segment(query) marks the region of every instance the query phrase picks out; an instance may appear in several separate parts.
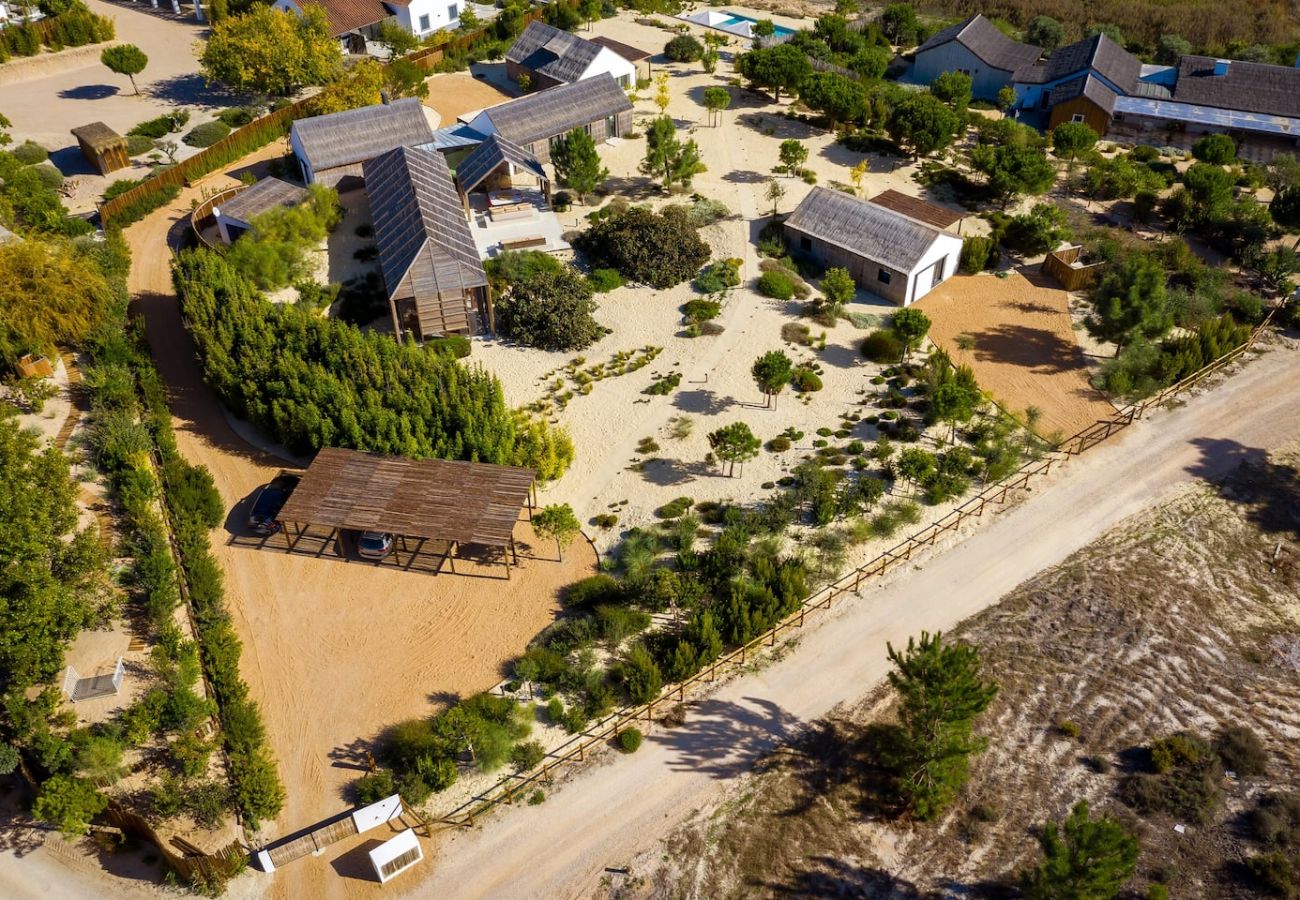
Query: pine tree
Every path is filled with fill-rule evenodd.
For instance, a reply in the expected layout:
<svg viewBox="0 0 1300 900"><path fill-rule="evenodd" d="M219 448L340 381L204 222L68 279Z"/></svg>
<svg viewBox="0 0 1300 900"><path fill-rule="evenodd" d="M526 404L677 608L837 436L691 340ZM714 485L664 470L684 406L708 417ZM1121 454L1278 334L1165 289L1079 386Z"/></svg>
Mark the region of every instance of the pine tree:
<svg viewBox="0 0 1300 900"><path fill-rule="evenodd" d="M791 382L793 374L793 362L783 351L775 350L764 354L755 361L751 369L751 373L758 387L765 397L765 406L772 406L775 397Z"/></svg>
<svg viewBox="0 0 1300 900"><path fill-rule="evenodd" d="M717 458L729 464L728 477L734 474L736 462L741 463L756 456L761 443L745 422L736 422L708 434L709 444Z"/></svg>
<svg viewBox="0 0 1300 900"><path fill-rule="evenodd" d="M944 645L941 633L922 632L919 642L910 638L906 649L900 653L888 644L888 656L896 668L887 676L900 701L898 740L888 759L897 774L900 797L919 819L932 819L940 814L968 779L968 758L984 749L985 741L971 735L974 720L989 707L998 690L997 684L981 679L979 650L968 645Z"/></svg>
<svg viewBox="0 0 1300 900"><path fill-rule="evenodd" d="M560 184L576 192L581 203L585 204L585 196L595 190L609 175L609 170L602 166L594 140L583 128L574 128L554 147L552 159Z"/></svg>
<svg viewBox="0 0 1300 900"><path fill-rule="evenodd" d="M1059 831L1055 823L1046 824L1039 840L1045 858L1036 868L1025 873L1022 879L1023 895L1030 900L1111 900L1134 874L1139 848L1137 841L1123 826L1106 814L1094 819L1090 817L1088 804L1082 800L1077 803Z"/></svg>

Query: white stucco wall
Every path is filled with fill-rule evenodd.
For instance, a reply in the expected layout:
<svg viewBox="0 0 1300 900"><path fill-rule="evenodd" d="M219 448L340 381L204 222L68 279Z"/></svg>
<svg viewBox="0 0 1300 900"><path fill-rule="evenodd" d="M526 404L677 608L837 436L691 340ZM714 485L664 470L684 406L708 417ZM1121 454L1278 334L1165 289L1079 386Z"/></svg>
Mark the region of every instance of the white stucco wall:
<svg viewBox="0 0 1300 900"><path fill-rule="evenodd" d="M468 0L411 0L409 6L388 6L401 25L419 36L424 36L434 31L457 26L460 14L466 6ZM427 27L420 21L427 16ZM451 14L454 5L456 14Z"/></svg>
<svg viewBox="0 0 1300 900"><path fill-rule="evenodd" d="M630 90L635 87L637 76L635 65L608 48L603 48L584 72L581 78L586 79L604 73L608 73L626 90Z"/></svg>
<svg viewBox="0 0 1300 900"><path fill-rule="evenodd" d="M960 238L945 233L940 235L925 252L918 263L908 275L907 306L923 297L933 289L931 267L938 261L943 260L943 269L941 281L945 281L958 271L960 263L960 255L963 242Z"/></svg>

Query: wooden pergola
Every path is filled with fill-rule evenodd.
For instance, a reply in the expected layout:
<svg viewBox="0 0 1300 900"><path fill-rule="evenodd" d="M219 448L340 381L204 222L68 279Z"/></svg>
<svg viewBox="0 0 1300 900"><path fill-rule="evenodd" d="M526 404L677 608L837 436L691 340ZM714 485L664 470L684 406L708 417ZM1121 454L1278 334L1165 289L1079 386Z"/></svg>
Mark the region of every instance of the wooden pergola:
<svg viewBox="0 0 1300 900"><path fill-rule="evenodd" d="M279 514L286 552L304 552L321 557L332 546L340 556L345 555L339 541L341 532L381 532L394 535L394 552L382 563L438 574L447 563L455 574L454 558L466 544L501 550L508 579L512 562L519 564L513 532L522 508L531 516L535 503L535 471L525 468L473 462L392 457L346 449L328 448L320 450Z"/></svg>

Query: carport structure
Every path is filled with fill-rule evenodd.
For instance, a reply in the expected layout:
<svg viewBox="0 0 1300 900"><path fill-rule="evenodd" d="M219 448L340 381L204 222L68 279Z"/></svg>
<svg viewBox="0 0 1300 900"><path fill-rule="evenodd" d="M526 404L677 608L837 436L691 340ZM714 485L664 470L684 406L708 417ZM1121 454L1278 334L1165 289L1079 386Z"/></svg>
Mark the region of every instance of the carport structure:
<svg viewBox="0 0 1300 900"><path fill-rule="evenodd" d="M519 565L513 531L523 508L528 510L530 520L534 502L535 471L524 468L474 462L403 458L328 447L318 453L280 513L285 551L322 556L328 551L347 558L342 532L383 532L393 535L394 549L380 564L436 574L448 563L455 574L455 558L465 548L499 553L509 579L511 563Z"/></svg>

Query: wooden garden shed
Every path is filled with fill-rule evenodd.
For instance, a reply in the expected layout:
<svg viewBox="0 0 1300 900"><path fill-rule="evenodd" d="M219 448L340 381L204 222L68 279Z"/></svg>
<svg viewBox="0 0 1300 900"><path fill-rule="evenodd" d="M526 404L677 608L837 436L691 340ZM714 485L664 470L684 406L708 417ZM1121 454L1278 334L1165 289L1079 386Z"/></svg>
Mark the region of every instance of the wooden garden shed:
<svg viewBox="0 0 1300 900"><path fill-rule="evenodd" d="M127 151L127 140L102 122L96 122L73 129L71 133L77 138L82 153L100 175L107 175L114 171L130 166L130 161Z"/></svg>

